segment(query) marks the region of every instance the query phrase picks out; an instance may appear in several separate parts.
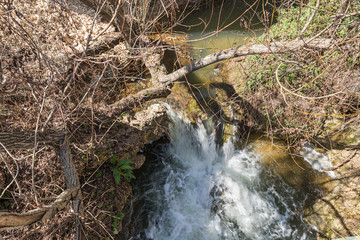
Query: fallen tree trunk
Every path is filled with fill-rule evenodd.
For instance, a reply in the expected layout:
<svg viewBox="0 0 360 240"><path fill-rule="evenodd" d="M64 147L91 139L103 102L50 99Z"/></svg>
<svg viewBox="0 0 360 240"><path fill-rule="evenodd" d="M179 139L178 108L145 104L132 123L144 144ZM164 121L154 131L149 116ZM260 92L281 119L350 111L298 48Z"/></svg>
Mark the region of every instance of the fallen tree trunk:
<svg viewBox="0 0 360 240"><path fill-rule="evenodd" d="M171 93L169 88L174 82L182 80L186 75L199 69L220 61L242 56L258 54L279 54L290 53L304 47L325 50L335 46L350 45L358 47L359 40L353 41L342 42L330 39L316 39L309 42L305 40L297 40L289 42L275 42L267 44L266 43L254 44L239 46L214 53L193 62L183 67L172 73L166 75L158 74L151 74L159 77L151 81L158 84L155 87L149 88L132 95L130 95L120 100L112 105L112 111L118 114L133 108L137 105L140 105L149 100L161 97L165 97Z"/></svg>
<svg viewBox="0 0 360 240"><path fill-rule="evenodd" d="M275 42L267 44L266 43L254 44L239 46L232 48L220 51L216 53L208 55L201 59L195 61L189 64L170 74L161 77L157 80L161 83L172 82L178 81L186 75L199 69L207 66L217 62L233 58L243 56L258 54L281 54L294 52L294 51L304 47L319 49L327 49L332 46L339 45L340 43L339 41L335 41L331 39L317 39L310 42L306 42L306 40L297 40L289 42Z"/></svg>
<svg viewBox="0 0 360 240"><path fill-rule="evenodd" d="M150 100L158 98L163 98L168 96L171 92L170 88L172 83L168 83L164 84L161 84L161 85L145 89L135 94L130 95L120 100L112 105L112 114L120 114L123 112L130 110L136 106L140 106L144 103Z"/></svg>
<svg viewBox="0 0 360 240"><path fill-rule="evenodd" d="M64 171L67 189L77 189L76 194L72 198L68 199L72 201L72 208L74 213L75 221L76 239L82 239L82 234L81 230L82 220L79 218L78 213L82 215L82 193L80 187L80 183L78 175L74 164L72 158L68 137L66 136L63 143L57 148L57 150L63 170Z"/></svg>
<svg viewBox="0 0 360 240"><path fill-rule="evenodd" d="M35 131L26 131L22 132L0 132L0 143L8 150L14 150L31 149L34 147ZM45 146L50 145L54 146L59 144L64 141L65 135L64 131L47 131L43 132L37 132L37 147L41 147Z"/></svg>

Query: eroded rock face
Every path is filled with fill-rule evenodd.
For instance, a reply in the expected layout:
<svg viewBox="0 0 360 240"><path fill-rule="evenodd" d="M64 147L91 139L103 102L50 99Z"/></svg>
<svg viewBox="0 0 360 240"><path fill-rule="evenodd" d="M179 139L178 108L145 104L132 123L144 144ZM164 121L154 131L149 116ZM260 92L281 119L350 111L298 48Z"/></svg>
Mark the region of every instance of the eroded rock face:
<svg viewBox="0 0 360 240"><path fill-rule="evenodd" d="M140 111L132 115L128 114L121 117L123 119L119 119L119 123L115 124L105 136L103 140L103 145L98 147L95 151L96 151L99 157L97 162L93 162L92 167L98 166L108 159L113 154L115 154L118 160L127 159L131 159L134 163L134 168L136 169L141 167L144 161L143 157L136 155L143 148L145 144L151 143L153 141L157 140L166 132L169 121L167 114L167 110L165 106L159 103L155 103Z"/></svg>
<svg viewBox="0 0 360 240"><path fill-rule="evenodd" d="M138 169L145 163L145 156L137 153L144 147L144 145L159 139L166 132L169 121L167 113L167 109L163 104L155 103L132 115L124 115L119 124L110 134L113 135L107 141L106 147L98 150L105 154L100 160L105 161L116 151L115 155L118 160L127 159L131 159L133 169ZM127 182L122 180L121 184L115 184L111 192L114 196L114 202L111 203L121 212L126 208L126 204L132 196L132 186ZM120 232L122 229L122 223L121 219L117 219L115 232ZM102 164L102 162L98 162L97 164Z"/></svg>
<svg viewBox="0 0 360 240"><path fill-rule="evenodd" d="M132 136L130 135L129 141L134 142L135 144L134 150L136 149L136 152L132 151L133 155L134 168L136 169L141 167L145 160L144 156L140 155L136 155L139 150L144 147L144 145L152 142L159 139L167 130L167 127L169 123L167 112L167 108L163 104L157 103L151 105L144 110L136 113L133 118L129 119L129 126L138 130L136 135Z"/></svg>

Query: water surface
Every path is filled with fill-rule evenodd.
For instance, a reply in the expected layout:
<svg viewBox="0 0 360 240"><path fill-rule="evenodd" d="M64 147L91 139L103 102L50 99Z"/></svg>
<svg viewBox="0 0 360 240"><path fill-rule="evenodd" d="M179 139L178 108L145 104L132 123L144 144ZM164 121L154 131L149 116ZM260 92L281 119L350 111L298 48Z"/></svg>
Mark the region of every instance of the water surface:
<svg viewBox="0 0 360 240"><path fill-rule="evenodd" d="M251 150L251 146L242 150L236 150L231 140L222 146L217 145L215 139L215 132L205 128L202 121L195 127L185 122L175 113L170 112L173 122L170 128L170 143L158 144L151 149L154 159L147 162L147 166L138 177L133 204L134 209L131 226L133 239L179 240L188 239L200 240L225 239L316 239L310 226L304 223L301 217L302 210L307 198L306 194L285 183L282 179L266 169L262 163L261 157Z"/></svg>

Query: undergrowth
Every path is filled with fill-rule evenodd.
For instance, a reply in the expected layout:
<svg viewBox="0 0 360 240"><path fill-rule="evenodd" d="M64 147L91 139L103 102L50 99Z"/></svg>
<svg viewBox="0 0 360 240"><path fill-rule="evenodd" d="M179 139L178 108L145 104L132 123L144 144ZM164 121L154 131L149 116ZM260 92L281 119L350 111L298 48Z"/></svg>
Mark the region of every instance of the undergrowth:
<svg viewBox="0 0 360 240"><path fill-rule="evenodd" d="M317 0L311 0L303 4L292 4L286 8L276 9L278 16L278 22L273 25L261 36L253 42L260 43L282 41L301 40L305 41L313 38L320 39L331 38L340 42L327 50L305 47L291 54L255 55L247 57L244 63L245 69L245 89L243 94L255 108L259 110L263 118L269 136L278 135L290 139L290 146L297 146L305 141L317 142L318 140L327 138L329 133L324 130L324 126L334 118L343 120L344 131L348 128L355 128L359 122L359 107L360 98L358 94L360 87L359 79L360 73L360 56L359 52L360 16L355 13L360 11L360 3L356 1L351 1L344 7L344 1L337 1L333 0L321 1L317 9ZM343 43L351 43L346 47L337 47Z"/></svg>

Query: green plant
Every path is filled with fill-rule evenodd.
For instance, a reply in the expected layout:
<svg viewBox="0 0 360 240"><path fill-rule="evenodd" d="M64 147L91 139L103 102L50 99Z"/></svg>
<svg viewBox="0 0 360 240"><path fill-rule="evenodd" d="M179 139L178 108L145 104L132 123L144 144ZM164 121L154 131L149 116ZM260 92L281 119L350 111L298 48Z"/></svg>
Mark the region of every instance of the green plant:
<svg viewBox="0 0 360 240"><path fill-rule="evenodd" d="M112 225L111 225L113 229L113 234L116 235L118 234L117 227L118 229L118 221L123 219L125 216L125 214L121 212L120 212L118 216L117 215L113 215L112 218L113 222L112 220Z"/></svg>
<svg viewBox="0 0 360 240"><path fill-rule="evenodd" d="M132 160L128 159L122 160L117 160L115 155L111 158L110 162L112 163L112 168L113 174L115 181L116 184L119 184L121 179L122 178L123 178L127 181L130 182L131 179L135 179L135 177L133 174L133 168L129 165L133 163Z"/></svg>

